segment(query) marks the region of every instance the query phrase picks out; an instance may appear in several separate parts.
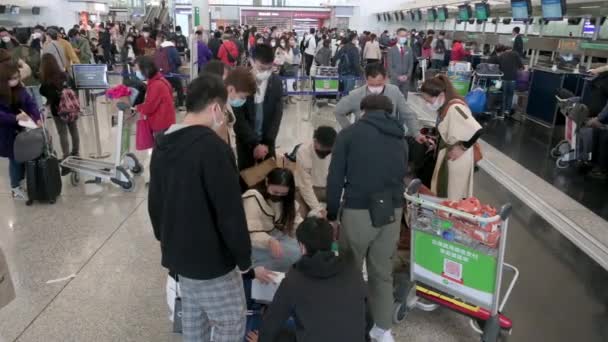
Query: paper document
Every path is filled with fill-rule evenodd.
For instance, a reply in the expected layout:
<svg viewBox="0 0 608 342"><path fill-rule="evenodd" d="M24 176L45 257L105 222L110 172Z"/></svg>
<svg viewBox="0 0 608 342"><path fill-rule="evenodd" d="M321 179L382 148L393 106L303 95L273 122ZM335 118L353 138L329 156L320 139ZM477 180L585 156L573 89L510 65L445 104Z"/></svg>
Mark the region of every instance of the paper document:
<svg viewBox="0 0 608 342"><path fill-rule="evenodd" d="M285 273L276 272L275 283L265 284L256 279L253 280L252 285L251 295L253 299L259 302L265 303L269 303L273 301L274 296L280 284L285 277Z"/></svg>
<svg viewBox="0 0 608 342"><path fill-rule="evenodd" d="M35 129L39 127L37 125L33 120L29 119L31 120L23 121L19 121L18 124L23 127L31 129Z"/></svg>

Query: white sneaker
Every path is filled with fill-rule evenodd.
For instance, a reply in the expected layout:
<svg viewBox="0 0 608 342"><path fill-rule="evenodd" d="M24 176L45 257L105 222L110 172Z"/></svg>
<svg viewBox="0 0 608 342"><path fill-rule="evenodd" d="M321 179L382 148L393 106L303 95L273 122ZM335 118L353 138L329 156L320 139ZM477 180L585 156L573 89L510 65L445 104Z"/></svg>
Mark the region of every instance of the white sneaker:
<svg viewBox="0 0 608 342"><path fill-rule="evenodd" d="M28 200L27 195L24 188L21 186L17 186L19 187L12 188L11 192L14 199L21 200Z"/></svg>
<svg viewBox="0 0 608 342"><path fill-rule="evenodd" d="M395 342L394 338L390 329L388 330L384 330L380 328L376 325L374 325L369 334L371 338L372 342Z"/></svg>

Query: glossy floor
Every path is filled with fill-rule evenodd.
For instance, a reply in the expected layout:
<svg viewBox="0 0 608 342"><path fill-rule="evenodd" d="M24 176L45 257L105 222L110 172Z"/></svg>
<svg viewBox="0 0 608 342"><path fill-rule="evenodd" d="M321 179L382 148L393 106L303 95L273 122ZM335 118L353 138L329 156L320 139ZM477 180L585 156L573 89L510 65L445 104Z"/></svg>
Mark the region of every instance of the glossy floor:
<svg viewBox="0 0 608 342"><path fill-rule="evenodd" d="M170 333L165 295L166 272L160 265L159 247L152 234L147 213L146 191L141 178L135 191L128 194L109 184L71 186L65 178L63 194L55 205L38 204L28 207L9 198L6 160L0 160L0 245L7 255L16 286L18 298L0 312L0 341L180 341L179 337ZM519 267L522 272L521 279L505 312L514 320L513 341L608 341L605 323L608 319L607 273L484 173L477 173L476 192L483 201L498 204L509 201L514 203L515 209L511 223L507 261ZM405 322L394 329L398 341L473 341L477 338L464 318L445 309L429 313L414 311ZM281 149L288 150L298 142L310 139L314 126L334 123L330 115L314 115L306 122L307 104L303 102L295 106L291 106L285 114L278 141ZM83 117L80 123L84 151L92 152L94 147L91 117ZM110 121L104 105L100 105L103 149L112 151ZM70 280L48 283L48 281L73 275L77 275Z"/></svg>

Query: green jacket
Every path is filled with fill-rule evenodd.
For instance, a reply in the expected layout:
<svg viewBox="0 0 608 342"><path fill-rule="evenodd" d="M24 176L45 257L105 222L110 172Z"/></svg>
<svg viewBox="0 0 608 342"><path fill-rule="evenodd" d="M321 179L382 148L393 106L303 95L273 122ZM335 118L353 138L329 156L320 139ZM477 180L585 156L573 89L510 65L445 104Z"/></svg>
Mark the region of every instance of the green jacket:
<svg viewBox="0 0 608 342"><path fill-rule="evenodd" d="M23 81L26 86L38 85L40 84L39 77L41 60L41 56L39 52L26 45L20 45L11 50L12 56L14 61L22 60L30 67L32 71L32 75L24 80Z"/></svg>
<svg viewBox="0 0 608 342"><path fill-rule="evenodd" d="M91 63L92 55L91 49L88 40L84 38L81 38L77 41L71 41L72 47L79 50L77 54L81 63L83 64L87 64Z"/></svg>

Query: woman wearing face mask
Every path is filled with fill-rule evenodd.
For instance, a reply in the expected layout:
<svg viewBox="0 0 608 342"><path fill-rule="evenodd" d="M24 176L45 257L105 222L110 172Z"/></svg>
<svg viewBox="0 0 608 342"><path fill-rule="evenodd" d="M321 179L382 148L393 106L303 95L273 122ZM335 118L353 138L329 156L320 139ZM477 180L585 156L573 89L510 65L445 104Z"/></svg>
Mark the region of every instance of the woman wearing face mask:
<svg viewBox="0 0 608 342"><path fill-rule="evenodd" d="M275 49L275 57L274 64L277 69L282 76L284 73L284 65L291 64L293 58L293 54L288 55L288 50L286 40L283 38L279 40L279 45Z"/></svg>
<svg viewBox="0 0 608 342"><path fill-rule="evenodd" d="M19 125L19 121L27 121L32 120L40 124L40 116L35 102L23 86L20 79L18 64L11 62L0 63L0 156L9 159L9 173L12 197L20 199L27 199L27 197L21 183L25 175L24 165L14 160L13 148L15 137L24 128Z"/></svg>
<svg viewBox="0 0 608 342"><path fill-rule="evenodd" d="M136 56L139 55L136 45L134 35L130 34L126 37L124 44L121 49L121 61L124 63L129 63L135 60Z"/></svg>
<svg viewBox="0 0 608 342"><path fill-rule="evenodd" d="M149 56L143 56L136 59L135 72L137 77L143 81L147 81L146 93L144 102L136 107L137 111L148 120L150 128L155 137L166 130L176 122L176 116L173 95L173 89L169 82L162 76L155 65L153 57Z"/></svg>
<svg viewBox="0 0 608 342"><path fill-rule="evenodd" d="M272 271L287 272L293 263L297 261L301 256L295 236L295 228L300 220L296 212L295 191L296 193L294 177L290 170L278 168L270 172L267 177L264 186L260 189L252 189L243 194L243 202L252 244L252 263L254 267L261 266Z"/></svg>
<svg viewBox="0 0 608 342"><path fill-rule="evenodd" d="M475 145L482 132L482 127L474 118L470 110L462 98L457 93L447 76L440 74L425 81L421 88L422 96L432 110L437 111L438 115L436 128L439 133L437 148L437 158L431 184L431 190L440 197L456 200L473 196L473 177L475 162Z"/></svg>

